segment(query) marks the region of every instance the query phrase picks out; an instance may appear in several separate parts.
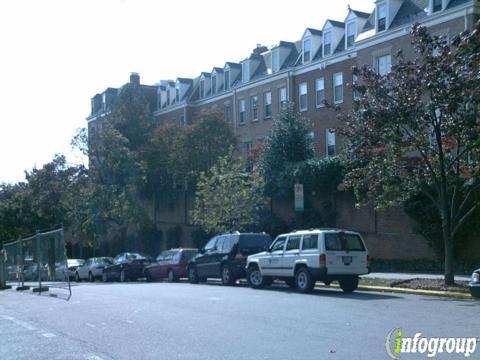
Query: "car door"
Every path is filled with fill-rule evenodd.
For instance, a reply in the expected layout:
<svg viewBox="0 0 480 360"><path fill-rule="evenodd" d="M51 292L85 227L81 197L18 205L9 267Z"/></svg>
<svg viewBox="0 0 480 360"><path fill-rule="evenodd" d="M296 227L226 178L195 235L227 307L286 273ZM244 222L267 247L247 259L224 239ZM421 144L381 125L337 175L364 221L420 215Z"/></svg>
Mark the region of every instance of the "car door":
<svg viewBox="0 0 480 360"><path fill-rule="evenodd" d="M279 236L271 246L265 256L259 260L261 269L262 269L262 274L266 275L275 276L281 276L281 266L282 268L281 260L283 256L285 246L287 238L286 236Z"/></svg>
<svg viewBox="0 0 480 360"><path fill-rule="evenodd" d="M208 276L215 277L220 277L220 271L221 263L225 255L227 255L225 251L225 243L227 240L227 236L219 236L216 243L215 247L211 252L209 265L207 266Z"/></svg>
<svg viewBox="0 0 480 360"><path fill-rule="evenodd" d="M201 252L195 260L198 276L203 277L208 276L210 263L211 261L212 252L215 248L218 237L213 237L215 238L210 239L205 246L201 251Z"/></svg>
<svg viewBox="0 0 480 360"><path fill-rule="evenodd" d="M91 259L88 259L83 265L78 267L77 270L78 276L79 274L80 279L86 279L88 276L88 270L91 263Z"/></svg>
<svg viewBox="0 0 480 360"><path fill-rule="evenodd" d="M300 249L301 235L289 235L285 248L284 256L281 259L281 269L278 271L284 276L293 276L294 272L294 266L296 262L300 256Z"/></svg>

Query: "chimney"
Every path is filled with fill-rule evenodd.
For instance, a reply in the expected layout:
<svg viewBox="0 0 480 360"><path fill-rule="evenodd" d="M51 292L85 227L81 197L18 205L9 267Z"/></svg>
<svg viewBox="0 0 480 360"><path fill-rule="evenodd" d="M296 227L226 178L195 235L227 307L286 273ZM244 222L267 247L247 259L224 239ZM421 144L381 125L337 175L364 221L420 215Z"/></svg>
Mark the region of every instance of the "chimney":
<svg viewBox="0 0 480 360"><path fill-rule="evenodd" d="M138 73L134 72L133 71L130 75L130 83L137 86L140 85L140 75Z"/></svg>
<svg viewBox="0 0 480 360"><path fill-rule="evenodd" d="M268 49L266 46L264 46L260 45L262 44L257 44L255 49L253 50L253 54L259 55L269 50Z"/></svg>

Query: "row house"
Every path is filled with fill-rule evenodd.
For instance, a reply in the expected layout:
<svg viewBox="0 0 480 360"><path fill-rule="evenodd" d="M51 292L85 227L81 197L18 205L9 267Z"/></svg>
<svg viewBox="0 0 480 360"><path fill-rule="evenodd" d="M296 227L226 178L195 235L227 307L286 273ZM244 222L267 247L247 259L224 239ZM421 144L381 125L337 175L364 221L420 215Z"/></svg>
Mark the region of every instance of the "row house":
<svg viewBox="0 0 480 360"><path fill-rule="evenodd" d="M366 64L382 74L388 73L395 60L394 55L401 49L406 56L413 55L410 47L411 39L410 32L412 24L419 23L428 27L431 33L443 37L448 41L461 32L472 28L480 13L480 0L377 0L372 5L372 11L367 13L348 8L344 19L328 19L319 29L307 28L299 39L293 42L282 41L270 48L257 45L250 55L238 62L227 62L193 78L161 81L155 85L157 98L154 115L159 124L170 123L189 124L206 112L215 111L222 113L226 121L230 123L239 139L243 153L248 154L253 147L262 144L272 127L273 120L280 112L287 102L293 102L299 112L312 121L312 131L317 157L333 156L341 152L341 141L334 130L342 125L337 120L338 113L327 104L339 106L343 112L351 111L354 100L352 66L362 66ZM396 242L408 237L412 243L416 243L416 258L432 257L431 251L423 240L419 239L411 230L410 220L399 210L392 209L383 214L378 214L371 209L355 210L352 201L339 202L338 225L362 231L373 248L387 258L403 256L402 246L412 246L409 242ZM93 124L108 108L110 96L115 96L111 88L104 93L97 95L92 99L92 114L87 120Z"/></svg>

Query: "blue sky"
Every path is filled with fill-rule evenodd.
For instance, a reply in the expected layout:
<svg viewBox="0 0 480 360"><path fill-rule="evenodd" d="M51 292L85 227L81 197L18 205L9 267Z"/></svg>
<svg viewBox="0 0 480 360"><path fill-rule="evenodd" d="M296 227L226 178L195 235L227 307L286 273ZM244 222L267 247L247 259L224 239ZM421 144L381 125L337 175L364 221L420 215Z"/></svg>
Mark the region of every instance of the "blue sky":
<svg viewBox="0 0 480 360"><path fill-rule="evenodd" d="M342 21L346 18L348 4L356 10L371 11L374 7L374 0L336 0L258 1L202 0L165 1L143 0L1 0L0 5L0 67L2 71L0 78L0 182L24 181L24 171L41 166L52 159L55 153L64 153L72 164L86 161L71 151L69 143L77 128L85 126L92 96L110 86L117 87L127 82L130 72L140 72L142 83L153 84L162 79L174 79L178 77L195 77L202 71L209 71L215 66L222 66L227 61L239 61L248 55L257 43L271 47L281 40L298 41L306 27L321 28L327 18Z"/></svg>

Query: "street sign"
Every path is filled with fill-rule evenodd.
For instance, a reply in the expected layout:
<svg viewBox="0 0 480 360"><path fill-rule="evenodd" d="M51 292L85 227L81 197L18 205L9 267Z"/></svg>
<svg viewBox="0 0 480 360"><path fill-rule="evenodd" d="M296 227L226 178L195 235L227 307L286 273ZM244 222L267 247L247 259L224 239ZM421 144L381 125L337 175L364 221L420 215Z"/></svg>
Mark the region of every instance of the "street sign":
<svg viewBox="0 0 480 360"><path fill-rule="evenodd" d="M294 205L295 211L304 211L304 191L303 184L295 184L294 187Z"/></svg>

